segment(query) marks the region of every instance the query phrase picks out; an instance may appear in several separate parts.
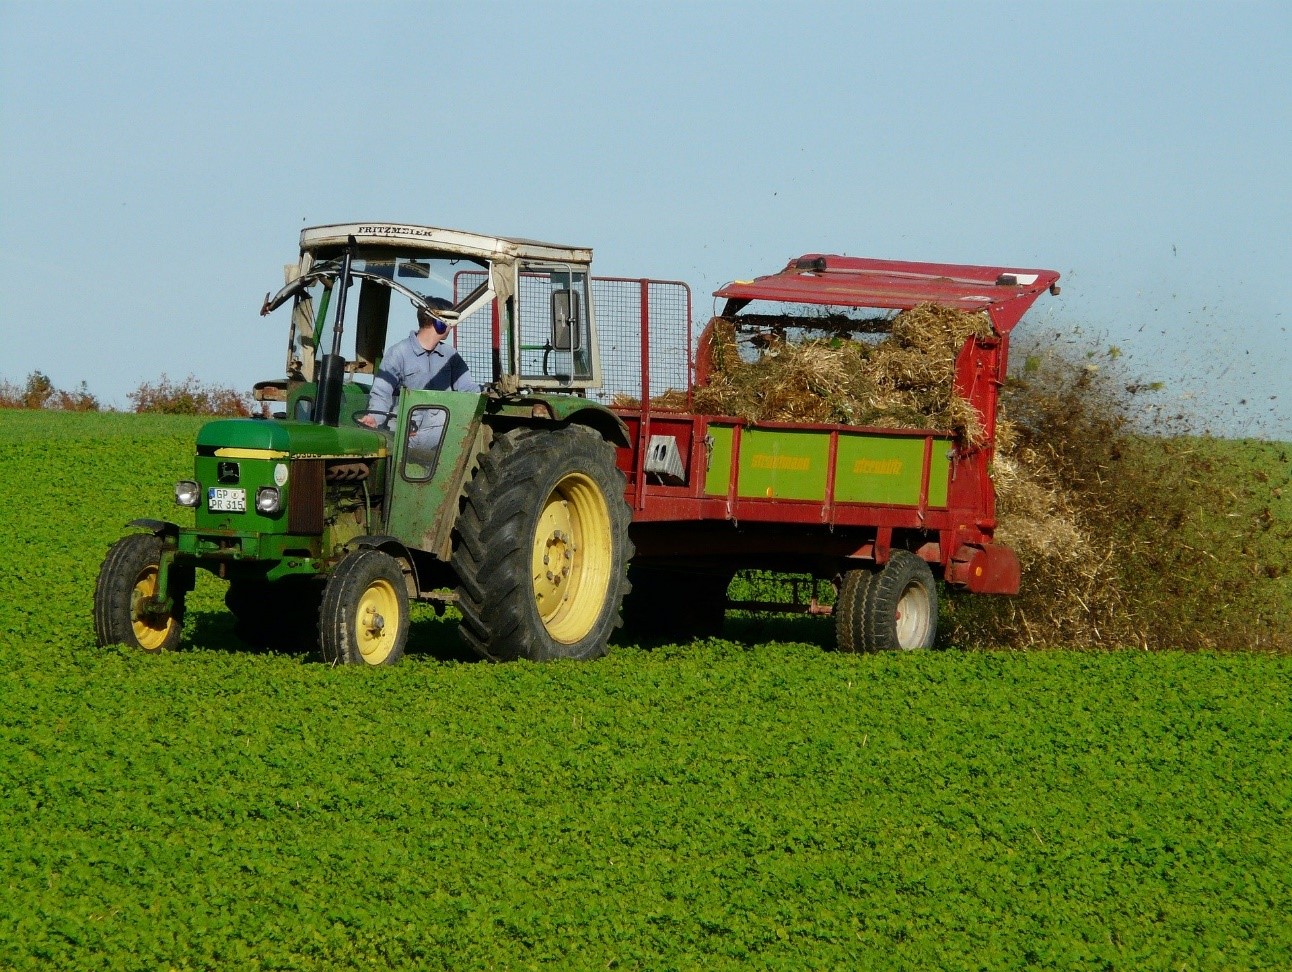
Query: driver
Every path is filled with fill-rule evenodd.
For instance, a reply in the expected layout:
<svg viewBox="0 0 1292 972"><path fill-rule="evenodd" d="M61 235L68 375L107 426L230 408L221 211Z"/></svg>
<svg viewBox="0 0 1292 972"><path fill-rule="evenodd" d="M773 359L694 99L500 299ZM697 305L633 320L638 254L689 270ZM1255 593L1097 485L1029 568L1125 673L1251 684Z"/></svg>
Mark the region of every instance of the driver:
<svg viewBox="0 0 1292 972"><path fill-rule="evenodd" d="M481 387L471 377L467 364L453 348L441 346L449 326L436 315L434 311L452 309L451 301L433 297L427 300L429 307L419 307L417 315L419 328L407 338L391 346L384 354L380 369L374 379L369 401L370 413L390 413L401 389L479 392ZM365 414L359 420L364 424L375 429L379 423L378 414Z"/></svg>

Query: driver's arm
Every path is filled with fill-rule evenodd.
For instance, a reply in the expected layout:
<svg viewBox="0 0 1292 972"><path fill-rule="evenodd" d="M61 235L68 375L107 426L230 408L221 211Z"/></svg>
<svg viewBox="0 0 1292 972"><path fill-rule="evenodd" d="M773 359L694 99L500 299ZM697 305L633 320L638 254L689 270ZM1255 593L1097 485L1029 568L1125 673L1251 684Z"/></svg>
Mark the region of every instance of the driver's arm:
<svg viewBox="0 0 1292 972"><path fill-rule="evenodd" d="M465 360L455 351L450 359L448 366L451 378L450 389L454 391L481 392L481 386L472 378Z"/></svg>
<svg viewBox="0 0 1292 972"><path fill-rule="evenodd" d="M401 386L399 354L395 351L383 357L380 369L374 377L369 399L368 408L371 413L388 413L392 411ZM379 415L369 414L362 417L363 424L375 427L384 421Z"/></svg>

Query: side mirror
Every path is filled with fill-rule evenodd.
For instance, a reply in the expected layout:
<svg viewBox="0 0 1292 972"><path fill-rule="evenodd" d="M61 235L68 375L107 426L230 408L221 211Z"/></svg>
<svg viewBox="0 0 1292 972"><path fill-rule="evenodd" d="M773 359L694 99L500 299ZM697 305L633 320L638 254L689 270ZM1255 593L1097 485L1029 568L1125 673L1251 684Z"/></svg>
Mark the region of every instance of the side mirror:
<svg viewBox="0 0 1292 972"><path fill-rule="evenodd" d="M410 259L403 262L399 263L396 271L397 277L408 278L417 278L426 279L430 277L430 264Z"/></svg>
<svg viewBox="0 0 1292 972"><path fill-rule="evenodd" d="M287 380L280 379L256 382L253 388L253 399L261 403L272 402L285 402L287 398Z"/></svg>
<svg viewBox="0 0 1292 972"><path fill-rule="evenodd" d="M565 351L581 350L581 317L580 296L577 290L569 289L553 290L551 297L551 313L552 325L550 346L552 350Z"/></svg>

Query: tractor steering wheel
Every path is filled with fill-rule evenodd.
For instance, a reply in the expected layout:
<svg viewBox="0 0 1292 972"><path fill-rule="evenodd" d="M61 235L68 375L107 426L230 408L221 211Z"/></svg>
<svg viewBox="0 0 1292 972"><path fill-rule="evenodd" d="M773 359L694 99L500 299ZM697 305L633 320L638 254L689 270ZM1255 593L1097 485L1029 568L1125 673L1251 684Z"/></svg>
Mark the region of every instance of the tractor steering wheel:
<svg viewBox="0 0 1292 972"><path fill-rule="evenodd" d="M350 418L354 424L369 428L373 428L379 431L393 431L391 424L397 413L392 411L369 409L356 410ZM375 425L370 425L362 420L367 416L376 416Z"/></svg>

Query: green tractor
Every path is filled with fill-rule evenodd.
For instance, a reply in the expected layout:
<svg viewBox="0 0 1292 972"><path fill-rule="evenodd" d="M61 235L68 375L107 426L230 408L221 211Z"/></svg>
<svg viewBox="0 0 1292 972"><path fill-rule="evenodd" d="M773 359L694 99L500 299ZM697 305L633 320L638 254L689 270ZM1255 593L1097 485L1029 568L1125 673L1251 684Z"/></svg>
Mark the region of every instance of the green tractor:
<svg viewBox="0 0 1292 972"><path fill-rule="evenodd" d="M405 224L347 224L304 229L298 263L287 267L285 287L265 299L262 315L290 304L287 378L257 386L273 416L210 421L197 435L194 477L176 485L176 503L193 511L193 526L146 519L110 548L97 579L94 610L97 641L159 652L176 646L197 569L227 580L226 600L240 638L253 647L295 649L315 647L330 664L390 665L401 659L408 636L410 602L455 603L462 613L461 636L478 653L491 660L589 658L601 655L619 619L631 549L624 473L616 466L616 447L628 445L626 426L588 393L601 383L588 249ZM402 390L389 412L369 413L369 393L387 344L409 332L422 308L433 308L483 392Z"/></svg>

